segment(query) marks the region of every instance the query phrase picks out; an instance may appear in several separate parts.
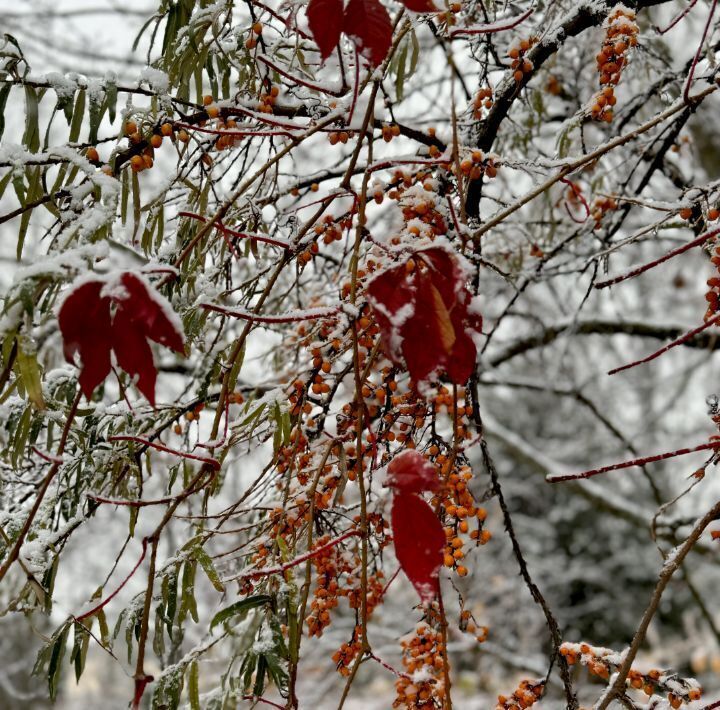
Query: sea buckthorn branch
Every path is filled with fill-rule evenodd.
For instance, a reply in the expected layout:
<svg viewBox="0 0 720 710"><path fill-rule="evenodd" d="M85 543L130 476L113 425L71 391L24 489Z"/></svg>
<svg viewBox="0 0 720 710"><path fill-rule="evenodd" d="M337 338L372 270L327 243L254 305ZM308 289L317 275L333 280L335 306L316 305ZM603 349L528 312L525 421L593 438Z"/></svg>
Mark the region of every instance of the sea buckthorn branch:
<svg viewBox="0 0 720 710"><path fill-rule="evenodd" d="M483 463L490 476L493 488L502 512L504 524L522 577L534 601L541 609L544 615L553 647L553 655L551 659L549 673L556 661L562 681L568 710L578 710L579 705L573 686L568 663L559 651L563 641L559 625L547 602L531 576L525 559L514 529L512 518L500 484L499 476L490 453L484 434L484 427L479 404L478 377L476 373L471 377L470 390L472 397L472 417L478 434L482 437L480 443Z"/></svg>
<svg viewBox="0 0 720 710"><path fill-rule="evenodd" d="M695 239L639 267L637 267L623 274L604 281L596 282L593 288L600 289L605 288L616 284L641 274L695 247L703 245L720 233L720 228L705 232Z"/></svg>
<svg viewBox="0 0 720 710"><path fill-rule="evenodd" d="M606 710L614 699L621 697L625 693L626 683L633 664L641 645L645 638L649 625L656 613L666 588L675 573L682 565L687 556L695 546L702 534L709 525L720 517L720 502L718 502L696 522L690 533L683 543L675 549L674 554L668 557L659 574L657 583L650 600L628 649L623 658L614 681L594 706L599 710Z"/></svg>
<svg viewBox="0 0 720 710"><path fill-rule="evenodd" d="M552 186L578 169L596 160L616 148L630 142L686 108L684 102L679 101L647 122L623 135L606 142L589 153L574 160L566 161L558 172L518 199L506 208L497 213L473 233L473 239L478 240L484 235L522 207L544 193ZM695 102L699 103L717 90L718 86L710 86L692 97ZM470 199L470 186L468 194L468 203ZM467 215L474 216L469 211Z"/></svg>
<svg viewBox="0 0 720 710"><path fill-rule="evenodd" d="M673 339L674 342L686 331L682 326L636 321L617 321L601 319L569 321L564 320L554 325L549 325L536 334L520 338L511 345L488 358L488 365L496 367L518 356L535 349L545 347L562 336L591 335L595 334L612 335L619 334L659 340ZM720 348L720 343L714 335L702 329L690 337L682 339L681 346L703 350L714 350Z"/></svg>
<svg viewBox="0 0 720 710"><path fill-rule="evenodd" d="M57 449L54 460L45 476L38 486L33 503L17 536L11 549L7 552L5 559L0 567L0 582L2 581L15 560L19 558L21 548L28 534L47 491L60 468L68 441L73 423L75 419L82 394L81 390L78 390L69 409Z"/></svg>
<svg viewBox="0 0 720 710"><path fill-rule="evenodd" d="M480 125L476 141L477 148L484 151L491 151L499 130L519 94L519 89L525 85L546 61L558 51L567 39L578 35L590 28L602 24L610 10L607 6L588 2L580 5L570 13L539 42L534 45L527 54L527 58L531 65L531 70L523 76L521 82L517 82L513 76L514 70L509 70L505 79L496 87L493 105ZM474 180L469 183L467 194L466 211L468 215L475 218L479 217L479 204L482 187L482 180ZM637 10L659 4L663 4L666 0L641 0L630 5Z"/></svg>
<svg viewBox="0 0 720 710"><path fill-rule="evenodd" d="M114 591L98 604L88 611L78 616L73 617L73 622L80 622L95 615L105 607L125 586L139 568L145 558L147 549L147 538L143 538L141 554L137 562L128 574Z"/></svg>
<svg viewBox="0 0 720 710"><path fill-rule="evenodd" d="M702 689L694 679L680 679L675 673L653 669L645 673L632 669L628 673L627 681L628 689L642 690L649 697L659 694L666 694L669 706L675 710L686 704L699 700L702 695ZM567 658L570 665L579 663L587 667L591 674L607 680L620 666L623 656L609 649L594 647L584 643L574 644L565 642L561 648L561 653Z"/></svg>
<svg viewBox="0 0 720 710"><path fill-rule="evenodd" d="M628 461L582 472L575 474L549 475L546 478L547 482L554 483L575 480L585 479L616 470L642 466L652 463L707 450L717 451L720 447L720 441L713 441L690 448L684 448L673 451L635 459Z"/></svg>

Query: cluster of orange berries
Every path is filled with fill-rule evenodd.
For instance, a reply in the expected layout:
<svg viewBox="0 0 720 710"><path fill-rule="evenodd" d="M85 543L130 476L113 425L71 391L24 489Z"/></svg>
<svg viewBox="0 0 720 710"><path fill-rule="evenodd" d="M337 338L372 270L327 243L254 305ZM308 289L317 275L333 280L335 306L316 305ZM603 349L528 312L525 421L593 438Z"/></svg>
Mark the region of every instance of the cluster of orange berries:
<svg viewBox="0 0 720 710"><path fill-rule="evenodd" d="M459 629L463 632L473 635L478 643L483 643L488 639L489 630L487 626L478 626L476 621L469 610L463 609L460 614Z"/></svg>
<svg viewBox="0 0 720 710"><path fill-rule="evenodd" d="M339 578L342 574L351 574L360 562L359 558L355 555L351 556L340 553L337 548L332 547L312 558L312 562L316 572L316 585L314 590L313 599L310 604L311 611L306 620L308 627L308 635L320 637L327 626L331 623L330 610L336 608L343 593L340 585ZM329 542L330 537L326 535L317 540L316 546L321 547Z"/></svg>
<svg viewBox="0 0 720 710"><path fill-rule="evenodd" d="M254 22L251 28L251 33L249 37L245 41L244 45L246 49L250 50L254 49L257 45L258 37L262 34L263 30L263 25L259 22Z"/></svg>
<svg viewBox="0 0 720 710"><path fill-rule="evenodd" d="M479 89L473 100L473 117L476 119L481 119L483 115L483 109L489 110L494 104L492 97L493 93L492 89L488 87L484 87Z"/></svg>
<svg viewBox="0 0 720 710"><path fill-rule="evenodd" d="M708 289L705 295L708 306L704 318L706 322L720 311L720 276L714 276L707 280ZM720 243L713 247L711 262L720 272Z"/></svg>
<svg viewBox="0 0 720 710"><path fill-rule="evenodd" d="M511 59L511 67L514 79L518 85L523 81L525 75L531 73L534 67L533 62L524 55L538 42L538 37L532 36L529 38L517 39L512 42L507 52L508 57Z"/></svg>
<svg viewBox="0 0 720 710"><path fill-rule="evenodd" d="M448 10L437 14L435 20L442 25L443 23L447 26L454 26L457 22L456 15L460 13L462 9L462 4L458 2L454 2L449 5Z"/></svg>
<svg viewBox="0 0 720 710"><path fill-rule="evenodd" d="M427 173L423 172L408 176L397 171L392 182L396 185L388 193L388 197L392 200L396 200L401 209L403 218L406 223L406 233L413 237L423 236L432 239L447 232L447 225L444 214L438 209L437 183ZM402 242L399 234L390 239L391 244L398 245Z"/></svg>
<svg viewBox="0 0 720 710"><path fill-rule="evenodd" d="M356 625L354 629L351 641L342 644L340 648L332 654L332 660L336 665L337 671L342 675L347 677L350 673L350 667L353 662L362 648L362 631L360 626Z"/></svg>
<svg viewBox="0 0 720 710"><path fill-rule="evenodd" d="M600 74L599 81L603 89L594 97L591 109L591 114L594 119L610 122L614 116L612 108L616 102L614 88L619 83L622 71L627 62L626 52L637 44L638 27L635 21L635 12L621 5L615 9L605 22L606 34L602 47L596 58L598 70Z"/></svg>
<svg viewBox="0 0 720 710"><path fill-rule="evenodd" d="M541 698L544 692L545 686L542 681L537 681L523 680L510 697L499 695L497 703L496 710L523 710L532 706Z"/></svg>
<svg viewBox="0 0 720 710"><path fill-rule="evenodd" d="M396 681L396 698L393 704L393 708L405 707L411 710L442 707L445 695L445 688L443 678L444 655L445 651L440 630L424 621L418 624L414 632L401 640L402 652L402 661L406 674ZM439 617L437 610L431 607L430 617ZM434 602L433 607L438 605Z"/></svg>
<svg viewBox="0 0 720 710"><path fill-rule="evenodd" d="M331 145L335 145L339 143L343 144L347 144L353 133L346 130L340 131L333 131L328 134L328 140Z"/></svg>
<svg viewBox="0 0 720 710"><path fill-rule="evenodd" d="M396 124L390 124L384 123L381 130L383 140L388 143L394 138L400 135L400 126Z"/></svg>
<svg viewBox="0 0 720 710"><path fill-rule="evenodd" d="M274 108L280 91L279 87L275 86L270 86L266 92L261 94L258 102L257 111L261 113L273 113Z"/></svg>
<svg viewBox="0 0 720 710"><path fill-rule="evenodd" d="M594 221L596 229L600 227L603 217L607 212L616 210L618 207L617 201L611 197L596 197L593 202L590 208L590 215Z"/></svg>
<svg viewBox="0 0 720 710"><path fill-rule="evenodd" d="M483 528L488 513L485 509L477 506L475 499L467 485L472 478L470 466L462 465L448 474L446 472L451 463L443 453L434 458L435 463L441 466L441 470L446 477L446 486L433 500L433 504L443 503L446 516L446 520L449 524L445 526L446 545L444 553L444 565L453 570L461 577L467 576L469 570L463 563L466 554L464 550L466 534L477 545L486 545L493 535ZM477 521L477 527L470 531L470 523L473 519Z"/></svg>
<svg viewBox="0 0 720 710"><path fill-rule="evenodd" d="M313 229L314 233L320 238L321 237L325 245L331 244L335 241L341 241L343 230L348 229L352 226L352 222L351 218L346 218L338 221L330 215L326 215L321 223L316 225Z"/></svg>
<svg viewBox="0 0 720 710"><path fill-rule="evenodd" d="M189 134L183 129L175 132L173 125L169 122L164 122L147 136L143 135L136 122L132 120L127 120L122 128L131 145L140 151L130 158L131 169L136 173L153 167L155 150L160 148L165 138L185 143L189 141Z"/></svg>
<svg viewBox="0 0 720 710"><path fill-rule="evenodd" d="M648 697L658 694L666 694L668 704L675 710L683 705L700 699L702 695L702 689L694 679L680 679L676 675L655 669L644 673L631 668L626 681L626 686L643 691ZM617 671L622 662L622 656L609 649L593 647L584 643L579 644L565 643L560 646L560 652L566 659L568 664L572 665L578 662L587 667L590 673L607 681L611 674Z"/></svg>
<svg viewBox="0 0 720 710"><path fill-rule="evenodd" d="M338 606L340 598L347 598L350 609L359 610L362 605L362 592L359 575L361 564L360 556L347 554L334 546L311 559L316 572L316 584L310 605L311 611L306 620L308 627L308 635L320 637L331 622L330 611ZM367 614L369 618L381 601L384 588L384 574L379 570L373 574L368 575L366 601ZM316 546L321 547L329 541L329 536L325 536L317 540ZM358 639L355 633L353 639ZM384 527L381 521L380 528Z"/></svg>
<svg viewBox="0 0 720 710"><path fill-rule="evenodd" d="M492 155L484 156L481 150L475 150L471 152L469 157L462 160L460 164L460 169L463 174L473 180L477 180L483 175L489 178L494 178L497 174L498 165L496 156Z"/></svg>

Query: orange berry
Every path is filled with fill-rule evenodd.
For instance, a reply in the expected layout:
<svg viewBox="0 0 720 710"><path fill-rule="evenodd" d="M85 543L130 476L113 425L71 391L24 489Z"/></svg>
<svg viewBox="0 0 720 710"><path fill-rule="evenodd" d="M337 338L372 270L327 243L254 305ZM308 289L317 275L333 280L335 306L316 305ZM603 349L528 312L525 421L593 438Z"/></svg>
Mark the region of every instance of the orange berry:
<svg viewBox="0 0 720 710"><path fill-rule="evenodd" d="M157 149L161 146L163 139L162 135L157 134L153 134L150 140L150 143L152 147Z"/></svg>
<svg viewBox="0 0 720 710"><path fill-rule="evenodd" d="M93 147L87 149L85 158L91 162L99 162L99 155L97 149Z"/></svg>
<svg viewBox="0 0 720 710"><path fill-rule="evenodd" d="M254 34L259 35L262 33L263 29L263 25L259 22L255 22L252 26L252 30Z"/></svg>
<svg viewBox="0 0 720 710"><path fill-rule="evenodd" d="M126 122L124 126L124 130L125 134L129 136L132 134L136 133L138 129L137 124L131 120Z"/></svg>

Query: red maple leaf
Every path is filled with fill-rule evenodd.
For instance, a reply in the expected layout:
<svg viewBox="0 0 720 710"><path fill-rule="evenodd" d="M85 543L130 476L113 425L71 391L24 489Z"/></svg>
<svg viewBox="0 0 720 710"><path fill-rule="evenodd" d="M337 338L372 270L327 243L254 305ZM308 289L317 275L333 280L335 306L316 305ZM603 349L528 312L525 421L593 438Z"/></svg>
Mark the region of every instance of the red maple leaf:
<svg viewBox="0 0 720 710"><path fill-rule="evenodd" d="M438 574L443 561L443 551L447 541L440 521L426 501L413 493L399 492L393 498L391 522L396 557L401 567L417 591L423 603L430 603L439 592L439 583Z"/></svg>
<svg viewBox="0 0 720 710"><path fill-rule="evenodd" d="M307 14L309 27L314 39L320 50L322 60L324 61L338 44L340 39L343 21L343 0L311 0L307 8Z"/></svg>
<svg viewBox="0 0 720 710"><path fill-rule="evenodd" d="M387 485L403 493L417 493L425 491L431 491L439 489L441 485L436 468L425 456L413 449L408 449L395 456L388 467Z"/></svg>
<svg viewBox="0 0 720 710"><path fill-rule="evenodd" d="M324 61L339 43L341 32L353 38L360 51L365 55L373 67L379 66L385 58L391 45L393 29L389 15L383 5L377 0L351 0L345 9L342 0L310 0L307 10L308 24L313 37L320 50L321 57ZM421 4L430 0L410 0L414 4Z"/></svg>
<svg viewBox="0 0 720 710"><path fill-rule="evenodd" d="M359 49L367 58L373 67L379 66L385 58L392 43L392 24L389 16L383 5L377 0L350 0L345 10L342 28L346 35L354 38Z"/></svg>
<svg viewBox="0 0 720 710"><path fill-rule="evenodd" d="M68 293L59 309L58 318L63 340L63 350L66 358L72 365L79 354L81 365L79 383L84 394L89 399L95 389L111 372L111 351L115 352L117 364L133 378L137 377L137 387L154 406L155 400L155 385L157 373L148 340L152 340L184 354L184 338L182 327L167 301L143 279L129 272L106 279L83 280Z"/></svg>
<svg viewBox="0 0 720 710"><path fill-rule="evenodd" d="M412 259L382 272L367 285L367 295L379 327L386 352L394 362L401 364L404 359L411 376L418 383L446 372L450 380L458 384L465 384L475 367L476 348L471 336L472 332L481 332L482 317L470 309L472 295L467 287L465 274L457 258L443 248L434 247L416 252Z"/></svg>

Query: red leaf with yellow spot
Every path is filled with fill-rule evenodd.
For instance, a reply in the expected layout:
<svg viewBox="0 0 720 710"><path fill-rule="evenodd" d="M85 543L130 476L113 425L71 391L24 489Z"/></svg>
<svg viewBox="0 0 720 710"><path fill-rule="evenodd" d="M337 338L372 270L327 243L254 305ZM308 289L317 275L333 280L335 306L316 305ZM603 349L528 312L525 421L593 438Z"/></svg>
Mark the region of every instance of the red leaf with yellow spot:
<svg viewBox="0 0 720 710"><path fill-rule="evenodd" d="M444 372L455 384L464 384L475 368L476 350L471 333L480 333L482 317L471 308L472 296L466 285L466 276L456 256L443 248L435 247L416 252L412 258L379 274L367 285L367 294L381 332L384 347L389 357L398 364L405 362L412 377L417 383L438 377Z"/></svg>

